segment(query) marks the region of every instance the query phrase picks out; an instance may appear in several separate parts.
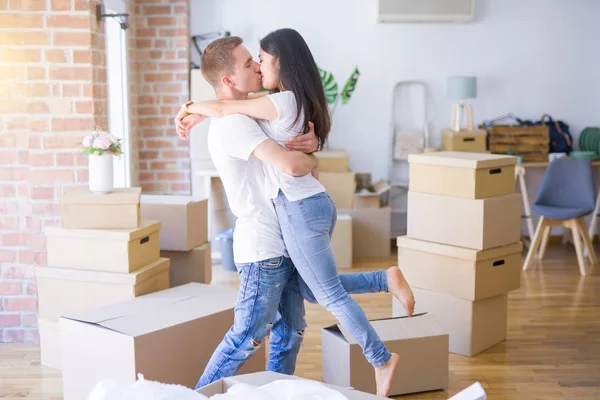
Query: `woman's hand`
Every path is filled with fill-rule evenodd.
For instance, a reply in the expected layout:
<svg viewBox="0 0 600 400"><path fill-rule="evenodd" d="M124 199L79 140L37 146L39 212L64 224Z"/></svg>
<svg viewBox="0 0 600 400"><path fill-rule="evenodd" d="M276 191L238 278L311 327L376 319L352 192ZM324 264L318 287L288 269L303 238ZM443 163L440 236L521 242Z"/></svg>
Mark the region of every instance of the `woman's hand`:
<svg viewBox="0 0 600 400"><path fill-rule="evenodd" d="M192 114L190 115L186 115L182 120L180 125L184 128L177 127L177 132L180 137L184 139L188 139L188 135L192 128L205 120L205 116L197 114Z"/></svg>
<svg viewBox="0 0 600 400"><path fill-rule="evenodd" d="M294 150L301 151L308 154L313 153L319 150L319 143L314 131L314 124L308 121L309 131L305 134L297 136L286 141L286 147L290 150Z"/></svg>

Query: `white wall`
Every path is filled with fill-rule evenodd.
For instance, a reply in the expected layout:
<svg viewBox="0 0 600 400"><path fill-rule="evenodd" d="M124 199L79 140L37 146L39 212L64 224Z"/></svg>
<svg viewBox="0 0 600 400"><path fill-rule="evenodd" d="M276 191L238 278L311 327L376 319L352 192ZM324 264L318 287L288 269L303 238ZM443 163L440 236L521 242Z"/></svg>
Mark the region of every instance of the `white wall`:
<svg viewBox="0 0 600 400"><path fill-rule="evenodd" d="M446 77L453 74L475 74L479 80L479 96L473 103L476 123L509 112L525 118L538 119L542 113L547 112L568 122L576 136L584 126L600 125L600 27L597 20L600 13L600 1L594 0L476 0L476 22L467 24L376 24L377 0L191 0L191 32L195 34L225 29L244 38L246 46L257 56L259 39L274 29L289 27L296 29L304 36L320 67L332 71L341 86L357 64L362 74L351 102L335 112L330 142L332 147L342 147L350 150L352 170L372 172L375 179L386 176L389 148L392 88L399 80L425 80L432 94L432 121L433 144L440 144L440 129L449 126L451 103L445 96Z"/></svg>

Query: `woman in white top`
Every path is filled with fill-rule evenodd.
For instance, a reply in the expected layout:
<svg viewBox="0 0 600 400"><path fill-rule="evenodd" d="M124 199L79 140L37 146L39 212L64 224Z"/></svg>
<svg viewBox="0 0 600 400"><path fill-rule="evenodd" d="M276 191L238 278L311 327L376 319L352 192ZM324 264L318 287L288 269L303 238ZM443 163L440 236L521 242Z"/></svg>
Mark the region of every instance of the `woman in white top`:
<svg viewBox="0 0 600 400"><path fill-rule="evenodd" d="M398 355L389 352L370 324L364 312L343 288L336 267L330 243L337 217L335 205L320 182L315 178L316 172L299 177L288 175L264 163L268 194L274 203L286 247L298 272L320 304L333 314L360 345L368 361L374 366L378 395L388 396L392 379L399 362ZM324 143L330 130L330 115L318 69L307 44L297 32L291 29L281 29L271 33L261 40L260 60L263 87L270 90L270 95L244 100L214 101L195 103L189 108L191 112L210 117L221 117L231 114L244 114L256 119L267 135L284 147L287 140L307 132L309 121L313 122L316 136ZM401 300L409 316L414 311L414 299L409 286L405 284L401 289L392 293Z"/></svg>

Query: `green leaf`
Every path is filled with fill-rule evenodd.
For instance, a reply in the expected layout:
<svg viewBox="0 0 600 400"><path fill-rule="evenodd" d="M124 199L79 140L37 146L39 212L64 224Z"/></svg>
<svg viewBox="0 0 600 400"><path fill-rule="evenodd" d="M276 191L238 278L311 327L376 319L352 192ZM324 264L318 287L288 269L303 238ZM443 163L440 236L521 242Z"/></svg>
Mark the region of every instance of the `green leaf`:
<svg viewBox="0 0 600 400"><path fill-rule="evenodd" d="M338 87L337 83L335 79L331 73L320 68L318 68L325 92L325 94L328 104L333 104L336 102L338 95Z"/></svg>
<svg viewBox="0 0 600 400"><path fill-rule="evenodd" d="M356 87L357 82L360 75L360 73L357 67L356 67L346 83L341 93L342 104L347 104L351 97Z"/></svg>

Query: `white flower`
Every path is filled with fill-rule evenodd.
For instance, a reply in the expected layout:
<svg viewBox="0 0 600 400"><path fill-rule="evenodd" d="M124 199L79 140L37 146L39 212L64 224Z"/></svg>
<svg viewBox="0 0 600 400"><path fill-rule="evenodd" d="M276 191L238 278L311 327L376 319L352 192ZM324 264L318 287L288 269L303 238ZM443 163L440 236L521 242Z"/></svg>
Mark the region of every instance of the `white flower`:
<svg viewBox="0 0 600 400"><path fill-rule="evenodd" d="M82 146L88 148L86 147L90 147L92 143L93 137L92 135L87 135L89 136L85 136L82 142Z"/></svg>

